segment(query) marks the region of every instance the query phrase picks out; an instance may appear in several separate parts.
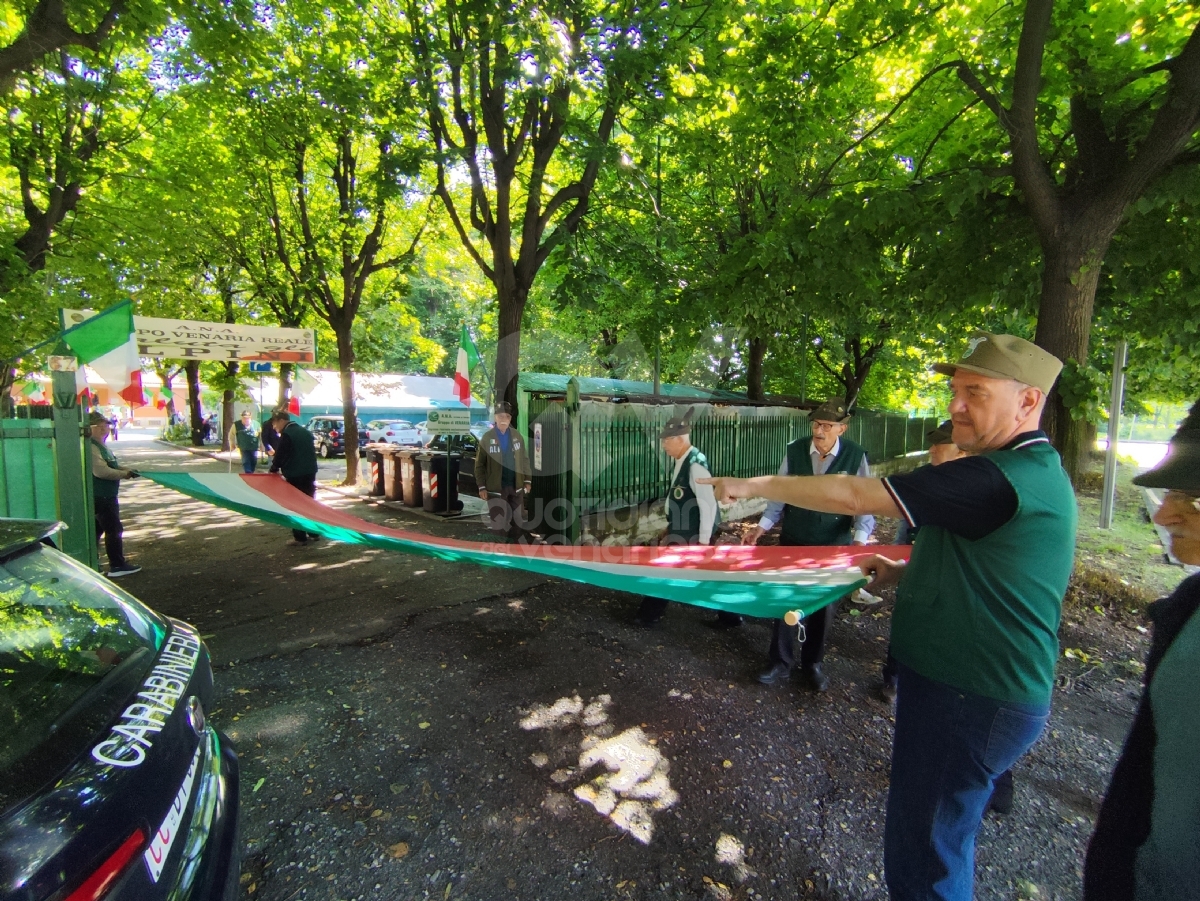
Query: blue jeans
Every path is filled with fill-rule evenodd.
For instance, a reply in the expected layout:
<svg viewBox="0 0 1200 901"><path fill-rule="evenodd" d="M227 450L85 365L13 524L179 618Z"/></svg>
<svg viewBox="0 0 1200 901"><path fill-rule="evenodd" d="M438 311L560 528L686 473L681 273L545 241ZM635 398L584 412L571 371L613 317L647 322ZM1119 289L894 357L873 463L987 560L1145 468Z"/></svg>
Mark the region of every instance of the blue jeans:
<svg viewBox="0 0 1200 901"><path fill-rule="evenodd" d="M244 473L251 474L256 471L257 459L257 450L247 450L243 449L240 451L242 463Z"/></svg>
<svg viewBox="0 0 1200 901"><path fill-rule="evenodd" d="M1049 718L1049 706L1008 703L964 692L921 676L900 662L891 775L885 827L885 874L891 901L972 901L975 838L995 780L1035 743Z"/></svg>

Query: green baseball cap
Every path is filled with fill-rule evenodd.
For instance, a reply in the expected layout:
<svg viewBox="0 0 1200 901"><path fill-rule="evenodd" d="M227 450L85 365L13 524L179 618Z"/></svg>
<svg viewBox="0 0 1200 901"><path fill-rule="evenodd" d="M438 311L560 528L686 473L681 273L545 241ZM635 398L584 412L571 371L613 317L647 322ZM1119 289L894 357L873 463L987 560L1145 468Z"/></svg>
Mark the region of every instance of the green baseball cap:
<svg viewBox="0 0 1200 901"><path fill-rule="evenodd" d="M979 331L969 340L967 349L956 363L937 363L932 366L933 371L952 376L960 369L993 378L1014 380L1040 389L1044 393L1049 393L1062 368L1062 361L1031 342L1012 335L998 335Z"/></svg>
<svg viewBox="0 0 1200 901"><path fill-rule="evenodd" d="M852 415L846 405L844 398L835 396L828 399L808 414L810 421L819 421L839 423L848 422Z"/></svg>
<svg viewBox="0 0 1200 901"><path fill-rule="evenodd" d="M1157 466L1134 478L1133 483L1140 486L1179 490L1187 492L1200 492L1200 399L1192 407L1169 444L1167 455Z"/></svg>

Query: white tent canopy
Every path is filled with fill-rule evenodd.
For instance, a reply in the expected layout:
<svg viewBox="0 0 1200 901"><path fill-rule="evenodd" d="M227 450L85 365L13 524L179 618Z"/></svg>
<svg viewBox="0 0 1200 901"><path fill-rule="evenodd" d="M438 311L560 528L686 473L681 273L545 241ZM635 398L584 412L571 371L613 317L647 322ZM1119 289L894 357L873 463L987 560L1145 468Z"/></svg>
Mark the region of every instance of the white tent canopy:
<svg viewBox="0 0 1200 901"><path fill-rule="evenodd" d="M454 383L452 378L421 375L355 373L356 398L358 406L368 408L459 408L463 406L454 395ZM316 387L298 396L303 405L317 408L342 406L340 373L336 371L306 369L304 371L317 380ZM263 376L260 392L259 380L251 376L245 380L251 396L262 406L271 406L278 399L278 382L276 376ZM472 407L482 406L482 401L473 396Z"/></svg>

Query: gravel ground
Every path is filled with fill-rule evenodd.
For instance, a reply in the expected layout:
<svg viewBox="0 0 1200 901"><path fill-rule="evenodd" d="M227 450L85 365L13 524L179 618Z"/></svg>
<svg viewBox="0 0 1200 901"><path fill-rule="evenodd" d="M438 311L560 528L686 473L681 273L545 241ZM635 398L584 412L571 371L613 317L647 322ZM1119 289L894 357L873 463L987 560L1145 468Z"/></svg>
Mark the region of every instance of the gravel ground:
<svg viewBox="0 0 1200 901"><path fill-rule="evenodd" d="M767 688L750 680L765 660L769 624L756 622L729 633L712 630L710 611L673 604L661 628L648 631L630 625L638 599L570 584L334 544L299 550L283 549L284 531L191 502L140 482L123 499L130 550L147 571L122 583L162 612L190 619L206 636L217 665L217 701L210 718L236 741L243 766L244 899L642 899L883 899L882 839L892 711L874 695L887 637L891 606L841 609L827 658L831 691L815 695L796 684ZM978 837L977 899L1073 899L1079 896L1081 858L1100 798L1136 704L1145 637L1134 625L1081 614L1064 621L1063 646L1079 652L1063 660L1050 728L1016 770L1016 809L1009 817L988 816ZM478 527L413 519L323 492L322 498L362 516L469 538ZM120 456L142 466L217 467L176 451L118 446Z"/></svg>

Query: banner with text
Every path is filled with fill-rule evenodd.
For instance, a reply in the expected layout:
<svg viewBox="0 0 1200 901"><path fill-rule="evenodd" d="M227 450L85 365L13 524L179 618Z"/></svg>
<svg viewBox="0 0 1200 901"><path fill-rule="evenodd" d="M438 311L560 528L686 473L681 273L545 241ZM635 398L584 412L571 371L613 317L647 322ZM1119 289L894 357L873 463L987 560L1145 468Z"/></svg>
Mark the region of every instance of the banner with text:
<svg viewBox="0 0 1200 901"><path fill-rule="evenodd" d="M316 356L315 330L177 320L134 315L133 319L140 356L219 361L241 361L315 363ZM83 321L91 314L82 311L64 310L65 325L69 327Z"/></svg>

